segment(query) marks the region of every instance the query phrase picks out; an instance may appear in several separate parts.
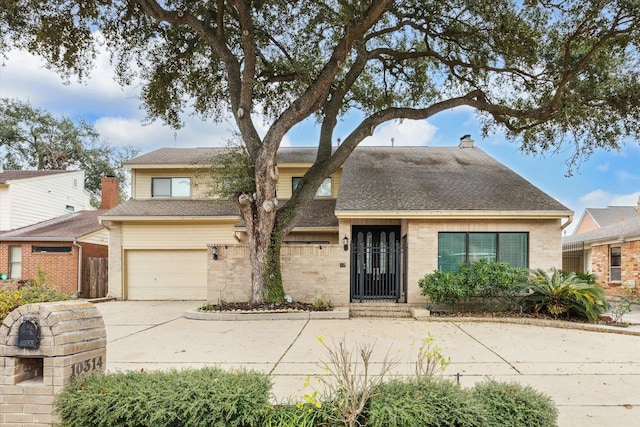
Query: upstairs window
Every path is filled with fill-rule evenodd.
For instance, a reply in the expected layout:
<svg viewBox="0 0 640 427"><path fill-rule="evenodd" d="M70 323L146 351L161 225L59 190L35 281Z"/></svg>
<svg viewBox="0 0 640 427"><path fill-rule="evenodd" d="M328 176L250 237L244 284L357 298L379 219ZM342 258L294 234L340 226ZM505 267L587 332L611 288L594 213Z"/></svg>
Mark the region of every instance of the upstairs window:
<svg viewBox="0 0 640 427"><path fill-rule="evenodd" d="M332 197L332 181L331 177L327 177L323 182L318 189L315 195L317 197ZM302 177L292 177L292 191L294 192L302 179Z"/></svg>
<svg viewBox="0 0 640 427"><path fill-rule="evenodd" d="M440 232L438 236L438 270L445 272L457 271L460 263L470 265L482 258L492 262L506 262L513 267L528 268L528 233L511 232L499 233Z"/></svg>
<svg viewBox="0 0 640 427"><path fill-rule="evenodd" d="M182 177L180 178L152 178L152 197L190 197L191 179L187 177Z"/></svg>

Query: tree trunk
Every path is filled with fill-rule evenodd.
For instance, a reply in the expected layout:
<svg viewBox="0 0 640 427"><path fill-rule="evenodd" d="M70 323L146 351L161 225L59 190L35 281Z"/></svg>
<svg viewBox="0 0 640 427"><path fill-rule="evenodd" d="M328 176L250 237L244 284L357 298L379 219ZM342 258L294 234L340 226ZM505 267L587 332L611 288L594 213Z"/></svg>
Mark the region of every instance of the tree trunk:
<svg viewBox="0 0 640 427"><path fill-rule="evenodd" d="M272 230L270 246L267 251L265 262L265 292L269 301L273 302L284 301L284 286L282 278L281 259L281 246L284 236L277 226Z"/></svg>
<svg viewBox="0 0 640 427"><path fill-rule="evenodd" d="M240 209L240 213L245 223L251 267L251 302L255 304L282 301L284 296L280 262L280 248L283 236L276 226L276 217L278 202L276 196L276 188L278 172L273 160L268 161L268 167L264 168L256 167L256 171L265 171L264 175L256 174L256 194L252 195L244 193L239 195L236 200Z"/></svg>

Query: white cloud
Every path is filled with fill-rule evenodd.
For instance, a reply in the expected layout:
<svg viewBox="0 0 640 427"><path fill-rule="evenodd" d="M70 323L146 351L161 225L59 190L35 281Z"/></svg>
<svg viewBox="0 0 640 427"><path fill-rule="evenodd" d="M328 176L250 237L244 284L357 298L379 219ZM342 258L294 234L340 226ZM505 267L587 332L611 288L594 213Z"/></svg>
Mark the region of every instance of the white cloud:
<svg viewBox="0 0 640 427"><path fill-rule="evenodd" d="M579 198L579 204L591 208L603 208L607 206L635 206L640 196L640 192L635 192L627 194L616 194L600 189L599 189L586 194Z"/></svg>
<svg viewBox="0 0 640 427"><path fill-rule="evenodd" d="M401 121L394 121L383 124L376 129L373 136L368 137L362 141L360 145L375 146L390 146L392 139L395 146L424 146L433 138L437 130L436 127L425 120L405 120Z"/></svg>
<svg viewBox="0 0 640 427"><path fill-rule="evenodd" d="M600 172L606 172L610 170L610 163L608 162L606 162L596 166L596 170Z"/></svg>
<svg viewBox="0 0 640 427"><path fill-rule="evenodd" d="M218 146L225 145L232 136L231 125L207 123L195 118L186 119L183 129L175 130L157 121L143 126L139 118L111 117L102 117L95 122L94 126L101 136L109 145L116 146L132 145L139 148L144 152L163 147L176 147L180 148Z"/></svg>

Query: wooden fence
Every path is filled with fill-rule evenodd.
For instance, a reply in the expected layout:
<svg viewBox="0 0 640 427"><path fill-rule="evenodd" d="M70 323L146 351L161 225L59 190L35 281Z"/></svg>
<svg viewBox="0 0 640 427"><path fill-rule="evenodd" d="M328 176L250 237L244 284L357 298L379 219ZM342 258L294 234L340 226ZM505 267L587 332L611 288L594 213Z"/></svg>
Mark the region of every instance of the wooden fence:
<svg viewBox="0 0 640 427"><path fill-rule="evenodd" d="M81 297L86 298L101 298L107 296L108 286L108 258L86 258L84 265L83 272L82 293Z"/></svg>

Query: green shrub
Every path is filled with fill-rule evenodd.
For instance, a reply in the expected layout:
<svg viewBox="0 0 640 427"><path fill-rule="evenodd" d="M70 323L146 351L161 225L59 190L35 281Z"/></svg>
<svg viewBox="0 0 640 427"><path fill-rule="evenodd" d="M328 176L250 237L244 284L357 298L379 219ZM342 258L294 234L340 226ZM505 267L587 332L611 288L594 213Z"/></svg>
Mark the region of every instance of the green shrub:
<svg viewBox="0 0 640 427"><path fill-rule="evenodd" d="M422 295L428 296L431 302L438 305L445 305L452 306L460 302L469 300L469 292L464 281L464 277L458 272L444 272L437 270L432 273L426 275L420 279L418 284L422 290Z"/></svg>
<svg viewBox="0 0 640 427"><path fill-rule="evenodd" d="M0 287L0 320L3 320L8 314L19 306L33 303L68 300L73 296L61 292L55 288L44 284L37 284L33 282L28 282L16 289L5 289Z"/></svg>
<svg viewBox="0 0 640 427"><path fill-rule="evenodd" d="M574 316L586 319L591 322L595 322L608 306L603 288L597 284L588 282L577 277L575 273L567 273L554 269L551 278L544 270L539 269L533 272L529 287L530 294L521 299L522 307L527 311L537 313L544 313L556 317L563 315L567 317Z"/></svg>
<svg viewBox="0 0 640 427"><path fill-rule="evenodd" d="M549 427L557 425L558 412L552 400L547 396L529 387L514 382L506 383L490 380L477 384L471 391L473 398L485 408L487 419L483 425L487 427L501 427L505 426L516 427Z"/></svg>
<svg viewBox="0 0 640 427"><path fill-rule="evenodd" d="M217 368L202 368L204 369L163 372L131 372L111 374L100 374L76 379L59 394L56 400L56 408L62 419L62 426L125 426L130 427L161 426L235 426L240 427L259 426L269 406L271 383L267 375L253 372L225 372Z"/></svg>
<svg viewBox="0 0 640 427"><path fill-rule="evenodd" d="M303 404L291 404L275 405L268 410L262 422L262 427L304 427L331 426L331 413L330 415L331 405L327 403L316 405L309 403Z"/></svg>
<svg viewBox="0 0 640 427"><path fill-rule="evenodd" d="M471 392L462 388L450 381L434 377L423 377L416 379L403 381L395 380L383 384L378 387L377 392L370 400L367 413L367 426L374 427L404 427L455 426L459 427L472 426L482 426L485 418L483 407L471 398Z"/></svg>
<svg viewBox="0 0 640 427"><path fill-rule="evenodd" d="M440 305L447 305L451 306L474 299L481 299L485 304L507 308L513 307L519 294L527 287L528 270L512 267L506 263L491 262L485 259L481 259L469 266L461 262L458 272L447 272L435 271L419 280L419 285L422 290L422 294L428 296L433 303Z"/></svg>

